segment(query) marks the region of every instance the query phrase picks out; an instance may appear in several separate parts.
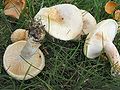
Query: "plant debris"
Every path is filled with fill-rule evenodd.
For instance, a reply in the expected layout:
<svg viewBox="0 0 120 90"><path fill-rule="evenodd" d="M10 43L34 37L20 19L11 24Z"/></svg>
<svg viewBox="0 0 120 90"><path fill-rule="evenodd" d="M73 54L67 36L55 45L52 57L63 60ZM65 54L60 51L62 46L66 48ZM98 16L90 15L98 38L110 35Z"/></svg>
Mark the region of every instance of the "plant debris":
<svg viewBox="0 0 120 90"><path fill-rule="evenodd" d="M11 16L11 17L19 19L21 13L24 8L25 8L25 4L26 4L25 0L5 0L4 3L4 7L5 5L4 10L5 15Z"/></svg>

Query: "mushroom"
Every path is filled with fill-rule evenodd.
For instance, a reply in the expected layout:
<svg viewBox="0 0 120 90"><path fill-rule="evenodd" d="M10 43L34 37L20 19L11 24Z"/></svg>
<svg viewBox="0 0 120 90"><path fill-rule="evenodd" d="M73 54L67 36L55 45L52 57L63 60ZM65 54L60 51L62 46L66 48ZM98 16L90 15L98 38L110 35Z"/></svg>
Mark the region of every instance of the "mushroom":
<svg viewBox="0 0 120 90"><path fill-rule="evenodd" d="M45 35L45 33L43 29L43 26L38 23L39 25L34 26L34 23L32 27L30 27L28 35L28 40L26 41L19 41L12 44L8 46L4 54L3 59L3 64L5 69L9 75L18 80L26 80L31 78L34 77L39 74L44 67L45 65L45 59L43 54L39 48L39 46L40 46L43 39Z"/></svg>
<svg viewBox="0 0 120 90"><path fill-rule="evenodd" d="M83 26L83 31L82 29L83 33L83 36L85 33L85 35L91 32L95 29L96 25L96 20L89 12L84 10L79 10L82 12Z"/></svg>
<svg viewBox="0 0 120 90"><path fill-rule="evenodd" d="M107 36L111 42L112 41L113 41L115 36L117 32L118 25L115 20L109 19L105 20L104 20L100 22L96 25L96 27L93 31L89 33L86 39L84 46L84 54L89 58L95 58L99 56L103 48L103 43L105 42L103 42Z"/></svg>
<svg viewBox="0 0 120 90"><path fill-rule="evenodd" d="M17 29L12 33L11 37L11 41L14 42L16 42L22 40L27 40L28 36L28 31L27 31L24 29Z"/></svg>
<svg viewBox="0 0 120 90"><path fill-rule="evenodd" d="M118 25L116 21L111 19L106 19L108 20L104 20L97 24L96 28L93 32L89 33L89 34L86 39L84 47L84 54L89 58L95 58L100 55L101 51L104 49L104 50L106 54L110 60L111 66L112 66L111 71L112 75L117 76L115 75L120 75L120 56L114 44L113 45L113 40L114 40L116 33L117 35Z"/></svg>
<svg viewBox="0 0 120 90"><path fill-rule="evenodd" d="M75 38L81 33L83 24L82 18L82 14L78 8L74 5L68 4L61 4L57 5L50 7L47 8L47 7L40 9L40 10L35 16L34 18L37 22L40 18L43 24L44 26L45 24L45 29L49 34L58 39L63 40L71 40Z"/></svg>
<svg viewBox="0 0 120 90"><path fill-rule="evenodd" d="M115 21L116 19L119 23L120 19L120 10L116 10L114 14Z"/></svg>
<svg viewBox="0 0 120 90"><path fill-rule="evenodd" d="M105 6L105 11L109 14L113 14L116 9L119 5L119 4L113 1L108 1Z"/></svg>
<svg viewBox="0 0 120 90"><path fill-rule="evenodd" d="M95 29L97 22L96 24L96 20L88 11L84 10L80 10L81 14L82 13L83 27L81 33L73 40L80 40L81 39L81 35L86 35L93 31Z"/></svg>

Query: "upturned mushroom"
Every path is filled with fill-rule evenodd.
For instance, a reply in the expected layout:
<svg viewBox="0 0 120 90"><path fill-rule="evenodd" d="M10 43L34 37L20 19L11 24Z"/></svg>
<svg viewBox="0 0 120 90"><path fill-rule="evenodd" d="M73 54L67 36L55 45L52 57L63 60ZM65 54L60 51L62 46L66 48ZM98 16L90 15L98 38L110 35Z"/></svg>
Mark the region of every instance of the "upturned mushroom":
<svg viewBox="0 0 120 90"><path fill-rule="evenodd" d="M96 27L93 31L89 33L86 39L84 46L84 54L89 58L95 58L99 56L100 55L103 48L103 43L105 42L103 42L105 39L105 37L108 37L110 41L113 41L115 36L117 32L118 25L115 20L109 19L105 20L104 20L98 23Z"/></svg>
<svg viewBox="0 0 120 90"><path fill-rule="evenodd" d="M43 29L44 29L44 25L43 27L40 23L33 23L32 27L30 27L28 35L28 40L26 41L19 41L12 44L8 46L4 54L3 59L3 64L5 69L9 75L18 80L26 80L31 78L34 77L39 74L44 67L45 65L45 59L43 54L39 48L39 46L40 46L43 39L45 35L45 33Z"/></svg>
<svg viewBox="0 0 120 90"><path fill-rule="evenodd" d="M112 41L114 40L116 33L117 35L118 25L116 21L111 19L106 19L108 20L104 20L97 24L97 26L95 30L88 35L84 46L84 54L89 58L94 58L98 57L101 53L102 49L103 51L103 48L106 54L110 60L111 66L112 66L111 71L112 75L116 76L119 75L120 75L120 56L115 46Z"/></svg>
<svg viewBox="0 0 120 90"><path fill-rule="evenodd" d="M28 31L27 31L24 29L17 29L12 33L11 37L11 41L14 42L16 42L22 40L27 40L28 36Z"/></svg>
<svg viewBox="0 0 120 90"><path fill-rule="evenodd" d="M45 24L45 29L49 34L58 39L63 40L73 40L75 38L81 33L83 26L82 14L78 8L74 5L68 4L61 4L57 5L50 7L47 8L47 7L40 9L40 10L36 15L34 18L36 21L40 19L41 19L41 20L43 24L44 26Z"/></svg>

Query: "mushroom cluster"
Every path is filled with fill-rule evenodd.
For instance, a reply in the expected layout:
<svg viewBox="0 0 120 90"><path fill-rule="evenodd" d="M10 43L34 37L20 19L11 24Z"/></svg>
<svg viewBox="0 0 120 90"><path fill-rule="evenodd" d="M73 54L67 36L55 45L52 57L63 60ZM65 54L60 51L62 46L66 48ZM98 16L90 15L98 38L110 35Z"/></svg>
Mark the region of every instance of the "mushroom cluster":
<svg viewBox="0 0 120 90"><path fill-rule="evenodd" d="M87 11L78 9L75 5L67 4L59 4L61 5L57 5L50 7L47 8L47 7L40 9L40 10L35 16L34 18L37 22L40 18L43 24L44 26L45 24L45 29L49 34L58 39L63 40L76 40L80 39L81 35L87 34L92 31L95 27L96 25L96 21L94 17L88 12Z"/></svg>
<svg viewBox="0 0 120 90"><path fill-rule="evenodd" d="M45 25L45 32L46 30L49 34L58 39L67 41L70 40L80 40L81 36L81 35L85 35L92 31L95 27L96 25L96 21L95 19L88 11L82 10L78 8L74 5L68 4L59 4L61 5L57 5L50 7L47 8L47 7L40 9L40 11L35 15L34 19L35 21L39 21L42 22L43 25ZM21 40L26 40L26 38L27 38L25 34L29 33L22 29L17 29L16 32L15 30L11 36L12 43L13 42L15 42Z"/></svg>
<svg viewBox="0 0 120 90"><path fill-rule="evenodd" d="M45 60L43 54L39 48L41 45L41 43L45 36L45 31L49 33L52 36L58 39L66 41L71 40L79 40L81 39L81 35L88 35L85 42L84 47L84 52L85 56L92 59L98 57L101 53L102 49L110 59L111 64L112 68L111 69L112 75L120 75L120 57L118 52L113 42L114 39L118 29L118 24L115 20L111 19L104 20L100 22L97 25L95 18L87 11L79 9L74 5L68 4L61 4L50 7L47 7L40 9L40 11L35 15L33 24L32 25L29 29L28 31L27 31L23 29L18 29L12 33L11 37L11 41L15 43L8 46L6 50L4 55L3 60L4 67L8 74L15 78L19 80L26 80L31 78L35 76L40 73L40 71L44 68L45 64Z"/></svg>

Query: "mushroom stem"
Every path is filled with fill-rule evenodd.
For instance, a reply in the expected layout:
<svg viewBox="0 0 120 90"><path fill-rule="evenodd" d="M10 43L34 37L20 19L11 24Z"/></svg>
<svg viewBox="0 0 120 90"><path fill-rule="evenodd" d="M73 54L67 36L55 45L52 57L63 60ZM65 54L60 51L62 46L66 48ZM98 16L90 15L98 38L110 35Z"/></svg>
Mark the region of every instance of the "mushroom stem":
<svg viewBox="0 0 120 90"><path fill-rule="evenodd" d="M104 42L104 49L106 54L110 60L111 66L112 66L111 70L111 74L114 76L120 75L120 57L119 53L117 49L113 43L109 41L105 41L107 42Z"/></svg>
<svg viewBox="0 0 120 90"><path fill-rule="evenodd" d="M35 53L39 48L41 44L38 42L33 41L32 37L31 39L30 37L27 41L26 45L24 46L21 52L21 56L25 59L30 59Z"/></svg>
<svg viewBox="0 0 120 90"><path fill-rule="evenodd" d="M42 25L41 21L37 22L39 21L33 21L33 22L30 28L29 27L28 35L28 39L26 44L23 48L21 52L21 56L25 59L30 59L35 53L39 48L41 44L41 42L43 42L45 35L44 25Z"/></svg>

